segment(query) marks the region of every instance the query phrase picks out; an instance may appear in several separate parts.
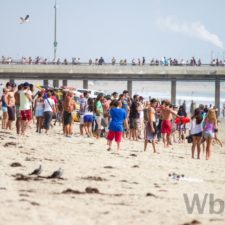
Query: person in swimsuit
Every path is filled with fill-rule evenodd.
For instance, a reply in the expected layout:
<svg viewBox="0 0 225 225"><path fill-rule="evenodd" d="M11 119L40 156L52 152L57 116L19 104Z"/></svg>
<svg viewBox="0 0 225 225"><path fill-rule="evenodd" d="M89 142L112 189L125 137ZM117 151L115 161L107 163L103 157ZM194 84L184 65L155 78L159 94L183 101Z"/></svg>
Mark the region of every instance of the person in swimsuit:
<svg viewBox="0 0 225 225"><path fill-rule="evenodd" d="M37 120L36 125L36 132L37 132L41 133L42 125L43 127L44 111L44 103L43 94L44 93L40 92L39 91L38 96L35 100L34 107L35 116Z"/></svg>
<svg viewBox="0 0 225 225"><path fill-rule="evenodd" d="M3 94L1 98L2 106L3 119L2 120L2 129L6 129L6 125L8 120L8 113L6 101L6 98L8 90L5 88L3 90Z"/></svg>
<svg viewBox="0 0 225 225"><path fill-rule="evenodd" d="M22 89L23 91L23 84L19 84L21 85L18 85L18 89L15 94L14 97L15 95L15 108L16 122L16 126L17 134L20 134L21 128L21 121L20 108L19 110L20 106L20 95L19 93Z"/></svg>
<svg viewBox="0 0 225 225"><path fill-rule="evenodd" d="M215 138L215 132L219 131L218 130L217 127L217 123L216 114L214 109L209 109L209 110L206 116L203 127L203 135L206 141L206 160L209 160L211 156L211 151L213 139Z"/></svg>
<svg viewBox="0 0 225 225"><path fill-rule="evenodd" d="M8 121L6 127L6 129L12 130L12 124L14 120L15 122L15 97L14 97L16 90L16 85L13 83L9 83L11 84L7 84L8 91L6 96L6 100L8 115Z"/></svg>
<svg viewBox="0 0 225 225"><path fill-rule="evenodd" d="M171 124L172 116L174 115L178 117L180 117L181 116L177 116L177 112L170 108L170 101L166 100L165 100L163 105L161 107L161 111L160 113L162 121L161 130L161 131L163 138L164 147L169 147L171 144L171 140L170 140L172 132L172 122Z"/></svg>
<svg viewBox="0 0 225 225"><path fill-rule="evenodd" d="M157 136L156 125L156 119L155 115L156 113L155 109L157 104L157 100L153 98L154 99L151 99L149 108L148 109L147 118L148 116L148 121L146 125L144 148L144 151L146 151L148 142L151 142L152 144L154 154L155 153L157 153L155 145L155 140Z"/></svg>
<svg viewBox="0 0 225 225"><path fill-rule="evenodd" d="M192 159L194 159L196 145L197 147L197 158L200 159L201 148L202 136L203 127L202 125L203 117L201 112L199 108L195 109L194 114L191 118L191 123L190 134L192 137L193 142L192 143Z"/></svg>

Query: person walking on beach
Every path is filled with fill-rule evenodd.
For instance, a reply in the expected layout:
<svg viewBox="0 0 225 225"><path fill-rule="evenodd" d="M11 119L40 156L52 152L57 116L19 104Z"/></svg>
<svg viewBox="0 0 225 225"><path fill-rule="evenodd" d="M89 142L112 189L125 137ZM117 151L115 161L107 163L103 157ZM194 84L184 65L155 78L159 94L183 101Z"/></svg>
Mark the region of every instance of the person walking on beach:
<svg viewBox="0 0 225 225"><path fill-rule="evenodd" d="M55 103L53 99L51 97L51 92L49 92L47 93L47 97L44 101L44 126L45 132L47 135L50 128L50 124L52 119L53 113L54 112L56 111L55 107Z"/></svg>
<svg viewBox="0 0 225 225"><path fill-rule="evenodd" d="M130 141L132 137L133 139L133 140L137 141L138 140L138 136L137 132L138 128L138 117L139 119L138 106L139 97L138 95L134 95L133 98L130 109L129 119L130 127Z"/></svg>
<svg viewBox="0 0 225 225"><path fill-rule="evenodd" d="M184 123L183 123L181 119L178 125L177 123L177 127L179 138L179 143L183 143L185 139L184 135L186 127ZM187 114L183 106L184 105L181 105L178 110L177 115L181 116L182 117L187 117Z"/></svg>
<svg viewBox="0 0 225 225"><path fill-rule="evenodd" d="M84 116L84 127L85 133L86 133L88 137L92 137L92 131L93 115L94 107L94 103L92 98L89 98L87 102L87 105L85 109Z"/></svg>
<svg viewBox="0 0 225 225"><path fill-rule="evenodd" d="M197 147L197 159L200 159L201 147L202 136L203 126L202 124L203 118L201 111L197 108L197 110L196 108L192 117L191 116L191 121L190 134L192 138L192 159L194 159L196 145Z"/></svg>
<svg viewBox="0 0 225 225"><path fill-rule="evenodd" d="M157 104L157 100L153 98L150 102L150 105L147 111L147 117L148 119L145 130L145 138L144 147L144 151L146 151L148 142L152 143L153 151L155 153L157 153L155 144L155 140L157 135L156 126L156 119L155 115L156 113L155 109Z"/></svg>
<svg viewBox="0 0 225 225"><path fill-rule="evenodd" d="M161 106L161 113L160 111L162 122L161 131L163 138L164 147L170 147L171 143L172 125L171 121L172 119L172 115L174 115L178 117L181 117L176 115L178 114L170 108L170 101L166 100L164 101L164 105Z"/></svg>
<svg viewBox="0 0 225 225"><path fill-rule="evenodd" d="M32 119L31 105L32 97L29 90L29 83L26 82L23 84L23 88L20 92L19 90L20 104L20 108L19 108L21 115L21 134L24 135L26 130L29 123Z"/></svg>
<svg viewBox="0 0 225 225"><path fill-rule="evenodd" d="M209 160L211 156L211 151L213 139L215 138L215 133L218 132L217 124L217 120L215 110L213 109L209 109L209 110L204 121L203 130L203 135L206 141L206 160Z"/></svg>
<svg viewBox="0 0 225 225"><path fill-rule="evenodd" d="M79 110L80 114L80 135L84 135L84 113L86 109L87 105L87 102L89 97L89 93L86 91L82 94L84 95L81 95L79 100L80 106L80 112Z"/></svg>
<svg viewBox="0 0 225 225"><path fill-rule="evenodd" d="M123 93L123 97L121 99L122 104L122 108L126 111L127 118L129 118L130 108L130 99L129 92L126 90L124 90ZM129 135L129 133L127 129L124 131L127 131L123 133L123 137L126 137L124 136L128 137Z"/></svg>
<svg viewBox="0 0 225 225"><path fill-rule="evenodd" d="M69 91L65 99L63 107L64 109L63 115L63 119L64 129L66 137L71 137L72 133L72 126L73 118L72 113L76 108L74 100L73 101L74 93L71 91Z"/></svg>
<svg viewBox="0 0 225 225"><path fill-rule="evenodd" d="M17 134L20 134L21 132L21 119L20 104L20 91L23 90L23 84L19 84L21 85L18 85L18 89L15 94L14 97L15 95L15 108L16 122L16 126Z"/></svg>
<svg viewBox="0 0 225 225"><path fill-rule="evenodd" d="M139 98L138 109L138 115L139 113L138 122L138 139L142 139L142 133L144 125L144 101L143 103L144 99L141 95Z"/></svg>
<svg viewBox="0 0 225 225"><path fill-rule="evenodd" d="M103 117L103 108L102 104L103 98L103 94L99 94L97 97L97 98L94 104L94 110L96 115L97 129L96 134L96 138L99 139L101 134L101 121Z"/></svg>
<svg viewBox="0 0 225 225"><path fill-rule="evenodd" d="M6 129L6 127L8 119L8 111L6 102L6 98L8 90L5 88L3 90L3 95L1 96L2 110L2 116L3 114L2 123L2 129Z"/></svg>
<svg viewBox="0 0 225 225"><path fill-rule="evenodd" d="M41 132L42 126L43 126L44 110L44 104L43 93L41 92L39 92L37 98L35 100L34 106L35 116L37 120L36 125L36 132L42 133Z"/></svg>
<svg viewBox="0 0 225 225"><path fill-rule="evenodd" d="M109 131L107 137L109 148L106 150L110 151L112 148L112 142L114 137L117 144L117 153L120 149L120 144L122 139L123 127L124 122L125 124L126 129L128 126L127 121L126 117L127 118L125 110L120 107L122 107L122 103L121 102L117 100L113 100L112 105L111 103L112 107L110 110L110 114L111 120L109 126Z"/></svg>
<svg viewBox="0 0 225 225"><path fill-rule="evenodd" d="M15 97L14 97L16 90L16 84L12 83L7 84L7 86L6 86L8 89L6 97L7 110L8 114L8 119L6 127L6 129L12 130L12 124L14 120L15 122Z"/></svg>

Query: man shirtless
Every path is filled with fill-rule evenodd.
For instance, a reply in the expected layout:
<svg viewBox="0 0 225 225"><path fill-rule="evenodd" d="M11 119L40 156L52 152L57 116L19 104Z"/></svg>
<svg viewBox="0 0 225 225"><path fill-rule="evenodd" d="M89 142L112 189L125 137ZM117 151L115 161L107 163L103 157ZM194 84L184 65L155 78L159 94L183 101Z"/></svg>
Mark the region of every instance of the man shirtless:
<svg viewBox="0 0 225 225"><path fill-rule="evenodd" d="M20 106L20 92L23 88L23 84L19 84L21 85L18 85L18 89L15 93L14 98L15 96L15 110L16 120L16 124L17 134L20 134L21 126L21 121L20 108L19 110Z"/></svg>
<svg viewBox="0 0 225 225"><path fill-rule="evenodd" d="M14 97L16 90L16 85L13 83L9 83L9 81L6 85L6 87L8 91L6 97L6 101L8 112L8 121L6 127L6 129L12 130L12 122L15 121L15 97Z"/></svg>
<svg viewBox="0 0 225 225"><path fill-rule="evenodd" d="M170 107L171 104L170 101L167 100L166 99L161 107L161 110L160 115L162 120L162 124L161 131L163 138L164 147L169 147L170 145L170 140L172 132L172 122L171 124L172 116L174 115L178 117L176 111L173 111Z"/></svg>
<svg viewBox="0 0 225 225"><path fill-rule="evenodd" d="M145 135L144 150L145 151L146 151L148 142L151 142L152 144L154 154L155 153L157 153L155 145L155 139L157 135L156 124L156 119L155 115L156 113L155 109L157 104L157 100L153 98L154 99L151 99L149 108L148 109L147 118L148 116L148 121L146 125Z"/></svg>

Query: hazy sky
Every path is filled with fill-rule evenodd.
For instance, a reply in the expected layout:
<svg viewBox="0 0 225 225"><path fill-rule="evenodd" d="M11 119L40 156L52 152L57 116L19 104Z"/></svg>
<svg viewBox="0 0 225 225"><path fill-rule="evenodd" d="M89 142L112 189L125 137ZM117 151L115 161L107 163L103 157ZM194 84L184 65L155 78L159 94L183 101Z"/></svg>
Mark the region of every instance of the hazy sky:
<svg viewBox="0 0 225 225"><path fill-rule="evenodd" d="M58 45L57 56L63 58L80 57L82 61L87 61L90 57L94 58L102 56L109 61L113 55L118 59L123 58L131 59L144 56L148 59L155 57L159 58L164 56L188 59L193 56L202 58L204 62L209 62L212 52L214 57L223 58L225 53L225 31L224 26L225 16L224 12L225 6L225 0L131 0L57 0L58 4L58 22L57 33ZM53 59L54 23L54 0L0 0L0 55L11 56L14 58L20 58L23 56L41 56ZM30 21L25 24L20 24L19 18L27 14L30 14Z"/></svg>

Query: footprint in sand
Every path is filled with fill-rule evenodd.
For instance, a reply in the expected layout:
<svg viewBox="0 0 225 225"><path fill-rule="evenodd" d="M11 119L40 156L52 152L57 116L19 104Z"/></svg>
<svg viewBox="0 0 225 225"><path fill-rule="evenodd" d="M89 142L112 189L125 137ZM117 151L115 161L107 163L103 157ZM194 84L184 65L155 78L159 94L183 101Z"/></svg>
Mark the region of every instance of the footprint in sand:
<svg viewBox="0 0 225 225"><path fill-rule="evenodd" d="M106 181L106 179L104 178L99 177L95 176L89 176L87 177L81 177L81 179L92 181Z"/></svg>
<svg viewBox="0 0 225 225"><path fill-rule="evenodd" d="M185 225L195 225L200 224L202 223L197 220L193 220L193 221L186 223L182 224Z"/></svg>
<svg viewBox="0 0 225 225"><path fill-rule="evenodd" d="M3 145L5 147L14 146L18 145L14 142L8 142Z"/></svg>
<svg viewBox="0 0 225 225"><path fill-rule="evenodd" d="M22 167L22 165L18 162L14 162L9 165L12 167Z"/></svg>
<svg viewBox="0 0 225 225"><path fill-rule="evenodd" d="M157 196L156 195L149 192L149 193L146 194L146 197L152 197L157 198Z"/></svg>
<svg viewBox="0 0 225 225"><path fill-rule="evenodd" d="M133 165L132 168L139 168L139 166L137 165Z"/></svg>
<svg viewBox="0 0 225 225"><path fill-rule="evenodd" d="M85 190L86 193L91 194L100 194L99 190L97 188L87 187Z"/></svg>
<svg viewBox="0 0 225 225"><path fill-rule="evenodd" d="M114 167L110 166L106 166L103 168L108 169L114 169Z"/></svg>

